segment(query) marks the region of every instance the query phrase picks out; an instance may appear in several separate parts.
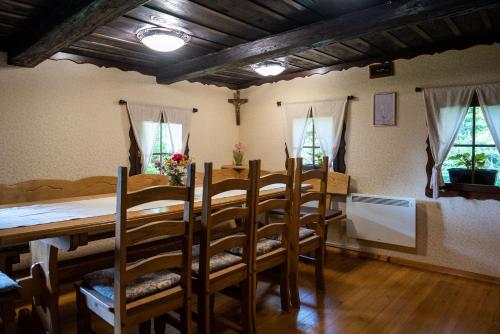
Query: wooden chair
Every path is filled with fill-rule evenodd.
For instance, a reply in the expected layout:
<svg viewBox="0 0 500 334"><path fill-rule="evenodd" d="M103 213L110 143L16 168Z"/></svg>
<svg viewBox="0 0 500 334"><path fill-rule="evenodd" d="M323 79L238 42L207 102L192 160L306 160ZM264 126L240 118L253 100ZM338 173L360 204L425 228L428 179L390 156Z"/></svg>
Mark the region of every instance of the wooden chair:
<svg viewBox="0 0 500 334"><path fill-rule="evenodd" d="M298 265L299 255L314 253L314 258L310 258L315 262L316 290L323 291L325 287L324 278L324 257L325 223L326 193L328 173L328 157L324 156L321 168L302 172L302 158L297 158L296 172L294 178L294 186L292 204L292 227L290 237L291 242L290 253L290 289L292 306L297 308L300 307L300 298L298 284ZM319 180L319 191L312 190L303 192L301 186L315 180ZM313 211L301 216L301 213L304 204L315 201L318 204Z"/></svg>
<svg viewBox="0 0 500 334"><path fill-rule="evenodd" d="M140 323L140 333L150 333L150 320L171 311L182 308L181 319L183 333L191 333L191 274L193 223L194 183L195 165L188 165L186 187L157 186L134 192L127 193L127 168L120 166L118 180L115 249L115 267L91 273L85 276L83 282L77 283L78 333L91 333L90 310L113 326L115 334L127 333L128 329ZM181 251L158 254L127 265L127 247L162 235L183 236ZM138 219L127 220L127 209L141 204L159 200L177 200L184 201L184 215L182 221L159 220L152 215Z"/></svg>
<svg viewBox="0 0 500 334"><path fill-rule="evenodd" d="M334 196L348 196L350 181L350 176L346 174L332 171L328 171L327 188L326 192L327 194L325 214L325 251L326 249L326 244L328 237L328 226L332 225L346 218L346 214L341 210L332 208L333 200ZM316 208L306 206L302 206L300 212L301 216L315 212ZM313 185L313 191L320 191L320 180L310 180L308 183Z"/></svg>
<svg viewBox="0 0 500 334"><path fill-rule="evenodd" d="M200 244L194 253L196 255L193 260L193 292L198 295L198 333L210 333L212 309L214 301L214 294L224 289L236 285L240 285L240 299L242 311L242 327L233 323L233 328L237 328L246 333L251 333L254 329L251 304L253 294L252 290L251 271L253 248L253 222L255 214L255 205L257 194L255 187L257 175L257 161L250 161L249 179L225 179L219 182L212 183L212 163L205 163L205 175L203 189L203 196ZM244 207L238 206L228 207L213 213L212 206L212 196L231 190L246 190L246 202ZM217 239L213 239L213 230L219 224L232 219L238 219L241 223L239 232ZM234 255L227 250L233 248L242 248L241 256Z"/></svg>
<svg viewBox="0 0 500 334"><path fill-rule="evenodd" d="M256 209L257 215L266 216L266 223L260 226L257 220L255 221L254 256L254 262L252 266L252 278L254 285L254 292L256 291L257 281L256 274L274 267L280 266L280 285L281 307L283 311L290 312L289 277L288 255L290 248L290 215L292 207L293 184L294 178L294 159L288 159L286 174L280 173L268 174L259 178L257 189L261 191L263 187L280 184L284 184L286 188L284 198L276 199L269 199L258 203ZM284 214L280 220L276 221L267 220L270 211L278 209L282 210ZM253 311L255 317L256 309L255 294L254 293ZM257 167L260 171L260 160Z"/></svg>

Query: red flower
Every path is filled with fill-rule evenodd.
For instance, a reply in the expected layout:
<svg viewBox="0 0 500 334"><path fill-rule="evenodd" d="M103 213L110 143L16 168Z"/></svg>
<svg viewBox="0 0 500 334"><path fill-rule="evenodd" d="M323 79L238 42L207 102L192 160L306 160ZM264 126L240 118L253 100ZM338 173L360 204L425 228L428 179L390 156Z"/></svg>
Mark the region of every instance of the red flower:
<svg viewBox="0 0 500 334"><path fill-rule="evenodd" d="M184 159L184 155L180 153L175 153L174 155L173 153L172 160L178 163L182 161Z"/></svg>

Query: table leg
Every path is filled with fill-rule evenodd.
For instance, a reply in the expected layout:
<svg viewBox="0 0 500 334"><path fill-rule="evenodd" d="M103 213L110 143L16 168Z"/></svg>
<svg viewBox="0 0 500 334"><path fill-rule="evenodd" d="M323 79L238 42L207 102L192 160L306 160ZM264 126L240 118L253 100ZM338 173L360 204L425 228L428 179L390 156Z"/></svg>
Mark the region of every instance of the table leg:
<svg viewBox="0 0 500 334"><path fill-rule="evenodd" d="M32 271L33 276L39 275L40 288L39 295L33 298L33 315L37 315L45 330L51 334L61 334L59 314L59 306L58 302L59 292L57 265L58 248L41 240L31 242L30 246L33 264L39 264L41 270L36 272Z"/></svg>

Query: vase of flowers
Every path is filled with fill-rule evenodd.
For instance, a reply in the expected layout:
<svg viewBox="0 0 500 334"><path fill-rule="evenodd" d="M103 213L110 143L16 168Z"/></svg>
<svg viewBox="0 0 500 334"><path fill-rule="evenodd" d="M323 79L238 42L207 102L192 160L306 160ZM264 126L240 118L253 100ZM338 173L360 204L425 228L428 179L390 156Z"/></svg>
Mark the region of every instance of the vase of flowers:
<svg viewBox="0 0 500 334"><path fill-rule="evenodd" d="M233 150L233 157L234 163L236 166L240 166L243 164L244 152L244 146L240 143L236 144L235 143L235 147Z"/></svg>
<svg viewBox="0 0 500 334"><path fill-rule="evenodd" d="M186 173L187 164L190 163L190 159L185 155L181 153L175 153L171 154L167 154L165 159L163 162L159 161L155 161L155 166L158 170L160 174L167 175L169 178L169 185L174 186L183 186Z"/></svg>

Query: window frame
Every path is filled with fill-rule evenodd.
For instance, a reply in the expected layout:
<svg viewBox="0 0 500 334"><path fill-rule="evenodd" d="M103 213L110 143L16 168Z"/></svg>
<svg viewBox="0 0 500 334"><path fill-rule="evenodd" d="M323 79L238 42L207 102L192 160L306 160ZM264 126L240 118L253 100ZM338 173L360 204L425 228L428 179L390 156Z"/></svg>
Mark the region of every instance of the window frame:
<svg viewBox="0 0 500 334"><path fill-rule="evenodd" d="M469 184L461 184L445 183L438 195L441 197L463 197L469 199L478 199L482 200L489 199L493 199L500 200L500 187L495 185ZM479 147L497 147L493 144L476 144L476 114L480 105L475 93L473 99L469 107L473 107L472 144L454 144L453 147L472 147L472 170L475 171L475 149ZM426 150L428 157L426 168L427 176L427 182L425 190L425 196L432 198L432 190L430 187L430 182L432 173L432 169L435 163L429 145L429 139L427 136L427 146ZM472 179L474 182L474 173L472 173Z"/></svg>

